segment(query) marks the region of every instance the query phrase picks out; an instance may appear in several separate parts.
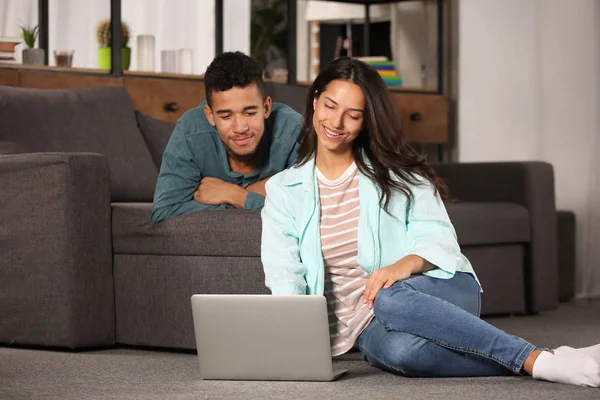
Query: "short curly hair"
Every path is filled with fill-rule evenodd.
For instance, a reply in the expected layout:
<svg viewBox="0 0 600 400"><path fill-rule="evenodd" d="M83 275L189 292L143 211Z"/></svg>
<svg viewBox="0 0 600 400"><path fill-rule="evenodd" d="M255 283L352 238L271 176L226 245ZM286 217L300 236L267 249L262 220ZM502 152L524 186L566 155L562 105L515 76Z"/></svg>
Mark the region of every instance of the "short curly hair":
<svg viewBox="0 0 600 400"><path fill-rule="evenodd" d="M241 52L237 51L235 52L226 52L217 56L208 67L204 77L204 81L207 101L210 107L213 92L227 91L234 87L243 88L255 84L264 96L263 70L255 60Z"/></svg>

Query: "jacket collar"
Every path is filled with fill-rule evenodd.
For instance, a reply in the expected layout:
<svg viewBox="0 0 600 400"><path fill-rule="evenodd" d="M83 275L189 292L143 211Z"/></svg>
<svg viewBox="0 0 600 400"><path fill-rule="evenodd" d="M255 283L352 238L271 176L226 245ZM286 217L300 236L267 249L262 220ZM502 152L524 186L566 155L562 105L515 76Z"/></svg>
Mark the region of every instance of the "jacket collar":
<svg viewBox="0 0 600 400"><path fill-rule="evenodd" d="M315 186L315 163L314 156L304 164L300 166L295 166L287 170L287 173L284 178L282 184L285 186L295 186L300 184L303 185L304 189L309 192L314 192Z"/></svg>
<svg viewBox="0 0 600 400"><path fill-rule="evenodd" d="M291 187L289 186L303 185L305 190L309 192L314 192L316 183L315 164L315 158L311 157L306 163L300 166L288 169L282 183L285 186ZM370 167L370 162L365 159L366 164Z"/></svg>

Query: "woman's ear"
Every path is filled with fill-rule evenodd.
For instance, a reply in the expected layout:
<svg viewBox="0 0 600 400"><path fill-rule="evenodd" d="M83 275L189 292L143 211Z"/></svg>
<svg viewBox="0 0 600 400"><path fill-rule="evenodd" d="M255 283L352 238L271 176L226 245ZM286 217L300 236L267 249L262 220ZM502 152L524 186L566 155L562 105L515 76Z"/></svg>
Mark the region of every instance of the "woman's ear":
<svg viewBox="0 0 600 400"><path fill-rule="evenodd" d="M317 103L318 101L318 92L315 90L313 98L313 112L316 108Z"/></svg>

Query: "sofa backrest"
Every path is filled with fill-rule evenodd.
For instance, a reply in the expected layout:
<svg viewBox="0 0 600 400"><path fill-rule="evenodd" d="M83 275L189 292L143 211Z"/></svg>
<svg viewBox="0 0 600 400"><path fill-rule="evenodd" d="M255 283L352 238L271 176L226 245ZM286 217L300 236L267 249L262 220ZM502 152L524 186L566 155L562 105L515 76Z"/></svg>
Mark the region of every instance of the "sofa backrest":
<svg viewBox="0 0 600 400"><path fill-rule="evenodd" d="M157 178L157 168L154 164L151 155L139 130L130 97L124 88L46 89L17 88L0 86L0 149L5 153L70 152L90 152L103 154L109 160L111 183L111 196L113 201L152 201Z"/></svg>
<svg viewBox="0 0 600 400"><path fill-rule="evenodd" d="M272 97L273 101L285 104L289 106L300 114L304 113L306 98L309 88L305 86L283 84L272 82L265 82L265 94Z"/></svg>

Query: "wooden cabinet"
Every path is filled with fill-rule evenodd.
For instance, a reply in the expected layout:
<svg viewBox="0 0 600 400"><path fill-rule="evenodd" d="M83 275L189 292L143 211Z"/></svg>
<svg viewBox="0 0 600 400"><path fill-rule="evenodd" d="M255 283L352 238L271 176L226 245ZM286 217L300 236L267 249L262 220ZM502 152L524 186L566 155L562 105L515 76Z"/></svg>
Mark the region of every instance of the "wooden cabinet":
<svg viewBox="0 0 600 400"><path fill-rule="evenodd" d="M0 86L19 86L19 73L17 70L5 69L0 69Z"/></svg>
<svg viewBox="0 0 600 400"><path fill-rule="evenodd" d="M435 94L409 93L392 91L392 96L400 112L403 124L403 127L409 141L415 143L446 143L448 140L448 100L443 96Z"/></svg>
<svg viewBox="0 0 600 400"><path fill-rule="evenodd" d="M130 95L135 109L145 114L154 118L174 123L179 119L184 112L199 105L205 98L205 90L204 83L199 80L167 79L161 78L153 78L126 76L123 79L123 83Z"/></svg>
<svg viewBox="0 0 600 400"><path fill-rule="evenodd" d="M87 87L122 86L128 91L135 109L153 118L175 123L185 111L197 106L205 99L205 88L201 77L153 74L153 75L127 74L121 77L115 77L98 70L76 70L64 68L35 67L8 64L0 67L0 85L33 88L64 88ZM424 143L443 144L448 141L448 103L446 98L438 94L414 93L393 89L391 93L402 116L404 129L409 140L414 143Z"/></svg>
<svg viewBox="0 0 600 400"><path fill-rule="evenodd" d="M47 71L25 70L19 70L19 87L30 88L52 89L75 88L109 87L122 86L122 81L120 78L112 77L107 74L75 74Z"/></svg>

